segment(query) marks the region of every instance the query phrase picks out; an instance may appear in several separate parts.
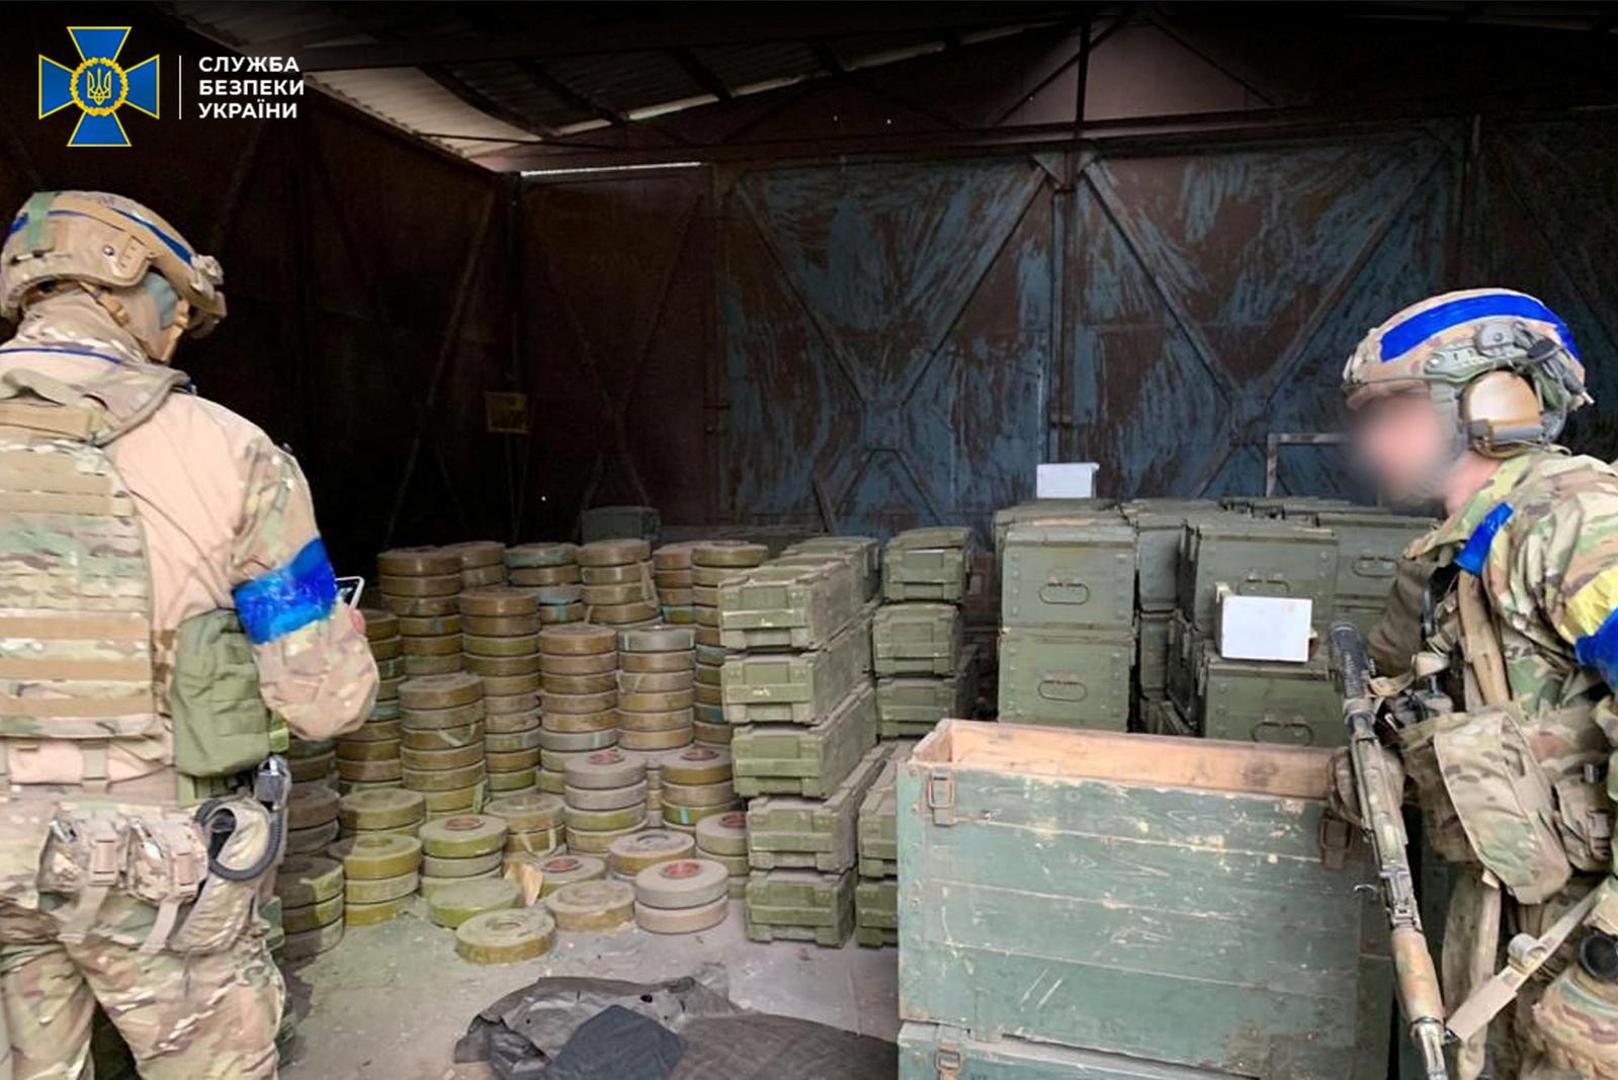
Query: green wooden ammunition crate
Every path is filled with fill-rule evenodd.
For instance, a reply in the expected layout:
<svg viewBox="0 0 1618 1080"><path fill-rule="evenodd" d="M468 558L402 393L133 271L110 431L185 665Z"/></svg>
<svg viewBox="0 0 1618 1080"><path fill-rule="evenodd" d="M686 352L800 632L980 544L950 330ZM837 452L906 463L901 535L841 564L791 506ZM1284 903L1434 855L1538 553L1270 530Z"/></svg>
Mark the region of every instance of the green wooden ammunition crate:
<svg viewBox="0 0 1618 1080"><path fill-rule="evenodd" d="M963 644L952 675L939 677L895 677L878 679L876 685L879 737L885 739L926 735L939 720L948 717L969 717L977 702L979 669L976 646Z"/></svg>
<svg viewBox="0 0 1618 1080"><path fill-rule="evenodd" d="M855 882L855 932L857 943L867 947L880 947L898 944L898 882L896 878L875 879L861 878Z"/></svg>
<svg viewBox="0 0 1618 1080"><path fill-rule="evenodd" d="M1165 686L1167 696L1177 704L1183 715L1193 719L1197 712L1198 679L1203 654L1209 647L1209 637L1194 628L1183 613L1177 611L1172 614L1169 623Z"/></svg>
<svg viewBox="0 0 1618 1080"><path fill-rule="evenodd" d="M1125 504L1123 510L1124 517L1136 531L1137 606L1141 612L1163 612L1173 610L1178 604L1179 572L1179 552L1186 522L1216 519L1226 513L1210 500L1139 499Z"/></svg>
<svg viewBox="0 0 1618 1080"><path fill-rule="evenodd" d="M998 696L1000 720L1012 723L1081 727L1121 731L1127 728L1130 708L1131 674L1135 649L1134 636L1007 627L1001 634Z"/></svg>
<svg viewBox="0 0 1618 1080"><path fill-rule="evenodd" d="M1018 524L1009 531L1001 564L1001 626L1104 629L1127 629L1133 620L1135 585L1135 532L1127 525L1078 525L1062 523Z"/></svg>
<svg viewBox="0 0 1618 1080"><path fill-rule="evenodd" d="M1236 595L1278 596L1312 600L1313 623L1324 632L1332 616L1338 569L1337 541L1331 531L1288 522L1256 519L1245 521L1205 521L1186 525L1180 555L1180 609L1200 632L1212 633L1217 625L1216 589L1224 584Z"/></svg>
<svg viewBox="0 0 1618 1080"><path fill-rule="evenodd" d="M872 670L877 677L906 676L940 676L952 674L960 652L962 628L959 608L951 604L939 602L884 603L875 613L872 625Z"/></svg>
<svg viewBox="0 0 1618 1080"><path fill-rule="evenodd" d="M649 543L657 540L660 529L660 515L656 508L643 506L609 506L587 509L580 514L580 539L586 543L607 539L646 539Z"/></svg>
<svg viewBox="0 0 1618 1080"><path fill-rule="evenodd" d="M1199 675L1200 729L1206 738L1325 747L1344 745L1346 737L1342 717L1342 701L1334 686L1323 653L1305 664L1232 660L1222 658L1213 648L1205 650Z"/></svg>
<svg viewBox="0 0 1618 1080"><path fill-rule="evenodd" d="M1329 750L951 721L923 740L898 768L900 1015L905 1020L960 1027L983 1041L1011 1037L1273 1080L1365 1080L1386 1075L1392 973L1378 903L1358 890L1373 879L1360 845L1321 850L1332 757Z"/></svg>
<svg viewBox="0 0 1618 1080"><path fill-rule="evenodd" d="M755 869L800 868L839 873L856 865L858 817L867 793L883 771L889 756L887 747L880 746L870 749L827 799L818 799L792 795L767 795L752 799L747 810L747 842L750 865Z"/></svg>
<svg viewBox="0 0 1618 1080"><path fill-rule="evenodd" d="M989 1042L972 1039L964 1030L939 1025L905 1022L899 1034L899 1080L1236 1080L1232 1074L1150 1061L1137 1057L1070 1048L1010 1037Z"/></svg>
<svg viewBox="0 0 1618 1080"><path fill-rule="evenodd" d="M898 769L898 835L900 839L900 1016L964 1029L983 1041L1008 1036L1277 1080L1358 1080L1386 1075L1392 979L1378 903L1357 891L1373 877L1359 844L1322 850L1331 772L1329 750L949 721L922 741Z"/></svg>
<svg viewBox="0 0 1618 1080"><path fill-rule="evenodd" d="M731 650L821 649L862 611L863 603L853 566L848 561L834 561L813 565L780 565L770 563L734 576L719 586L718 614L722 645Z"/></svg>
<svg viewBox="0 0 1618 1080"><path fill-rule="evenodd" d="M881 590L882 544L874 537L854 536L817 536L798 542L782 552L782 559L824 554L845 555L854 560L863 598L868 601L877 597Z"/></svg>
<svg viewBox="0 0 1618 1080"><path fill-rule="evenodd" d="M1142 695L1159 699L1167 693L1170 640L1170 632L1173 616L1168 612L1141 612L1137 622L1137 652L1136 657L1137 683Z"/></svg>
<svg viewBox="0 0 1618 1080"><path fill-rule="evenodd" d="M994 553L997 563L1003 559L1006 538L1011 528L1021 524L1058 520L1076 523L1117 523L1121 520L1118 502L1108 499L1043 499L1023 503L995 511L993 522Z"/></svg>
<svg viewBox="0 0 1618 1080"><path fill-rule="evenodd" d="M749 652L728 657L721 668L721 692L726 720L733 724L762 722L812 724L826 717L857 683L870 678L870 619L862 615L848 624L821 649L802 652Z"/></svg>
<svg viewBox="0 0 1618 1080"><path fill-rule="evenodd" d="M749 939L768 942L779 939L812 941L823 946L838 947L847 941L854 928L853 898L855 877L850 870L834 875L812 870L780 869L768 871L753 871L749 876L744 899L745 931Z"/></svg>
<svg viewBox="0 0 1618 1080"><path fill-rule="evenodd" d="M858 847L858 871L861 877L889 877L897 874L897 841L896 820L897 812L896 771L899 763L907 759L913 748L912 743L894 743L882 771L863 800L857 821Z"/></svg>
<svg viewBox="0 0 1618 1080"><path fill-rule="evenodd" d="M748 799L765 794L798 794L823 798L832 793L876 741L875 690L867 683L855 687L825 720L811 726L784 724L750 724L737 727L731 743L734 788L737 795Z"/></svg>
<svg viewBox="0 0 1618 1080"><path fill-rule="evenodd" d="M1337 536L1339 552L1336 598L1339 605L1346 603L1360 605L1379 604L1386 600L1394 582L1400 558L1405 548L1432 529L1435 523L1429 519L1382 513L1369 512L1362 507L1351 510L1322 511L1314 516L1319 527L1329 529Z"/></svg>
<svg viewBox="0 0 1618 1080"><path fill-rule="evenodd" d="M888 601L943 601L958 604L964 600L970 570L975 553L975 541L971 529L957 526L936 526L902 531L888 542L883 555L883 598Z"/></svg>
<svg viewBox="0 0 1618 1080"><path fill-rule="evenodd" d="M1260 519L1289 519L1306 520L1323 510L1352 508L1353 504L1342 498L1301 495L1278 495L1274 496L1228 496L1221 500L1221 505L1228 509Z"/></svg>

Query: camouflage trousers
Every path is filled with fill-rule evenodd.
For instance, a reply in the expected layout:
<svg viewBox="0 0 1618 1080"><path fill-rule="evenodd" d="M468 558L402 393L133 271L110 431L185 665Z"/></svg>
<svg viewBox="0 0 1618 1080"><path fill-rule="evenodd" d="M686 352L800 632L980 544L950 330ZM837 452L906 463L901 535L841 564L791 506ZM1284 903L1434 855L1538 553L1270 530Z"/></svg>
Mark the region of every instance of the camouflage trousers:
<svg viewBox="0 0 1618 1080"><path fill-rule="evenodd" d="M69 944L60 938L61 917L68 910L43 897L42 910L30 910L0 900L0 998L11 1041L14 1080L79 1080L86 1072L93 1016L98 1003L126 1041L145 1080L274 1080L277 1074L276 1036L283 1000L281 977L269 954L261 920L250 920L248 929L220 949L185 956L164 949L143 955L138 949L158 916L154 907L126 894L112 893L83 939Z"/></svg>

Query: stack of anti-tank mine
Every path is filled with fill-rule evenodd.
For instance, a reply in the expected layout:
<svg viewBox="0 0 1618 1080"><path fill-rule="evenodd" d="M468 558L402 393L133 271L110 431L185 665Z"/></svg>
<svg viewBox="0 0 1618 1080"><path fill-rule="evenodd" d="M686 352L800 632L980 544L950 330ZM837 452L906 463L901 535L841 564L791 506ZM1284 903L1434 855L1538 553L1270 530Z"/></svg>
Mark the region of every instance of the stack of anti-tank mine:
<svg viewBox="0 0 1618 1080"><path fill-rule="evenodd" d="M488 777L485 762L484 688L481 678L467 672L409 678L401 687L401 751L404 788L422 793L429 818L471 810Z"/></svg>
<svg viewBox="0 0 1618 1080"><path fill-rule="evenodd" d="M719 644L728 651L721 672L726 719L737 726L731 745L734 792L751 800L745 827L750 876L744 892L748 936L756 940L795 939L840 946L853 931L853 826L859 804L881 766L869 753L876 741L875 695L870 676L867 558L857 543L816 558L773 561L724 579L718 587ZM711 845L734 848L734 829L715 827L706 838ZM723 866L728 878L736 863Z"/></svg>
<svg viewBox="0 0 1618 1080"><path fill-rule="evenodd" d="M538 602L519 587L487 586L464 591L459 598L465 668L482 680L485 764L489 794L496 796L534 790L540 765L540 667Z"/></svg>
<svg viewBox="0 0 1618 1080"><path fill-rule="evenodd" d="M617 628L649 626L658 622L659 610L657 594L653 583L650 547L643 539L593 541L578 547L576 556L580 569L582 584L581 589L586 621Z"/></svg>
<svg viewBox="0 0 1618 1080"><path fill-rule="evenodd" d="M399 616L404 672L407 676L443 674L462 670L458 595L463 589L461 555L438 548L420 547L395 549L378 554L379 588L385 606Z"/></svg>
<svg viewBox="0 0 1618 1080"><path fill-rule="evenodd" d="M568 763L618 744L617 707L618 650L616 630L584 623L546 625L539 635L541 681L541 768L537 783L542 791L562 796L566 785L565 774Z"/></svg>
<svg viewBox="0 0 1618 1080"><path fill-rule="evenodd" d="M339 790L345 793L384 788L398 788L402 782L398 688L404 677L404 662L398 617L390 611L379 609L364 609L361 614L365 620L367 639L378 669L377 698L365 723L357 730L337 740L335 751L335 765L339 780Z"/></svg>
<svg viewBox="0 0 1618 1080"><path fill-rule="evenodd" d="M504 553L508 583L527 592L538 604L537 614L539 622L546 625L584 621L585 615L581 572L577 562L577 546L570 543L535 543L508 547Z"/></svg>

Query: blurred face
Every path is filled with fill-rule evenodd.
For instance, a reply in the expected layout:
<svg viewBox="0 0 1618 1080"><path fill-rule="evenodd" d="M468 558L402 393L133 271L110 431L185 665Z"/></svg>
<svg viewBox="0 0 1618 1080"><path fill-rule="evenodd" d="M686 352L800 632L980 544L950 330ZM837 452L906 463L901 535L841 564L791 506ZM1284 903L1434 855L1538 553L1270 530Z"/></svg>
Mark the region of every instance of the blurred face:
<svg viewBox="0 0 1618 1080"><path fill-rule="evenodd" d="M1416 504L1434 498L1456 458L1452 425L1437 411L1425 390L1414 390L1373 399L1354 413L1352 428L1354 449L1358 460L1369 470L1381 491L1396 504Z"/></svg>

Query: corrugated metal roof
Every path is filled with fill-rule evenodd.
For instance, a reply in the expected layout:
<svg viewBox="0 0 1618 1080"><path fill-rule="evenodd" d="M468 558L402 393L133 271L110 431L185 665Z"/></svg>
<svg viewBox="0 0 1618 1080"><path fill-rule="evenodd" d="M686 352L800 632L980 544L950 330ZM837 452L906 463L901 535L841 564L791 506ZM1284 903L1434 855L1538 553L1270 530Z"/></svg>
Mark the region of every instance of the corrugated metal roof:
<svg viewBox="0 0 1618 1080"><path fill-rule="evenodd" d="M307 81L402 129L472 159L513 147L605 128L618 129L673 112L944 52L960 54L1006 35L1075 26L1076 5L1038 0L1002 0L998 3L734 4L522 4L477 2L343 3L177 0L160 5L204 35L245 52L299 56ZM1618 25L1599 5L1580 3L1462 2L1458 0L1415 0L1343 9L1364 17L1524 22L1612 32Z"/></svg>

